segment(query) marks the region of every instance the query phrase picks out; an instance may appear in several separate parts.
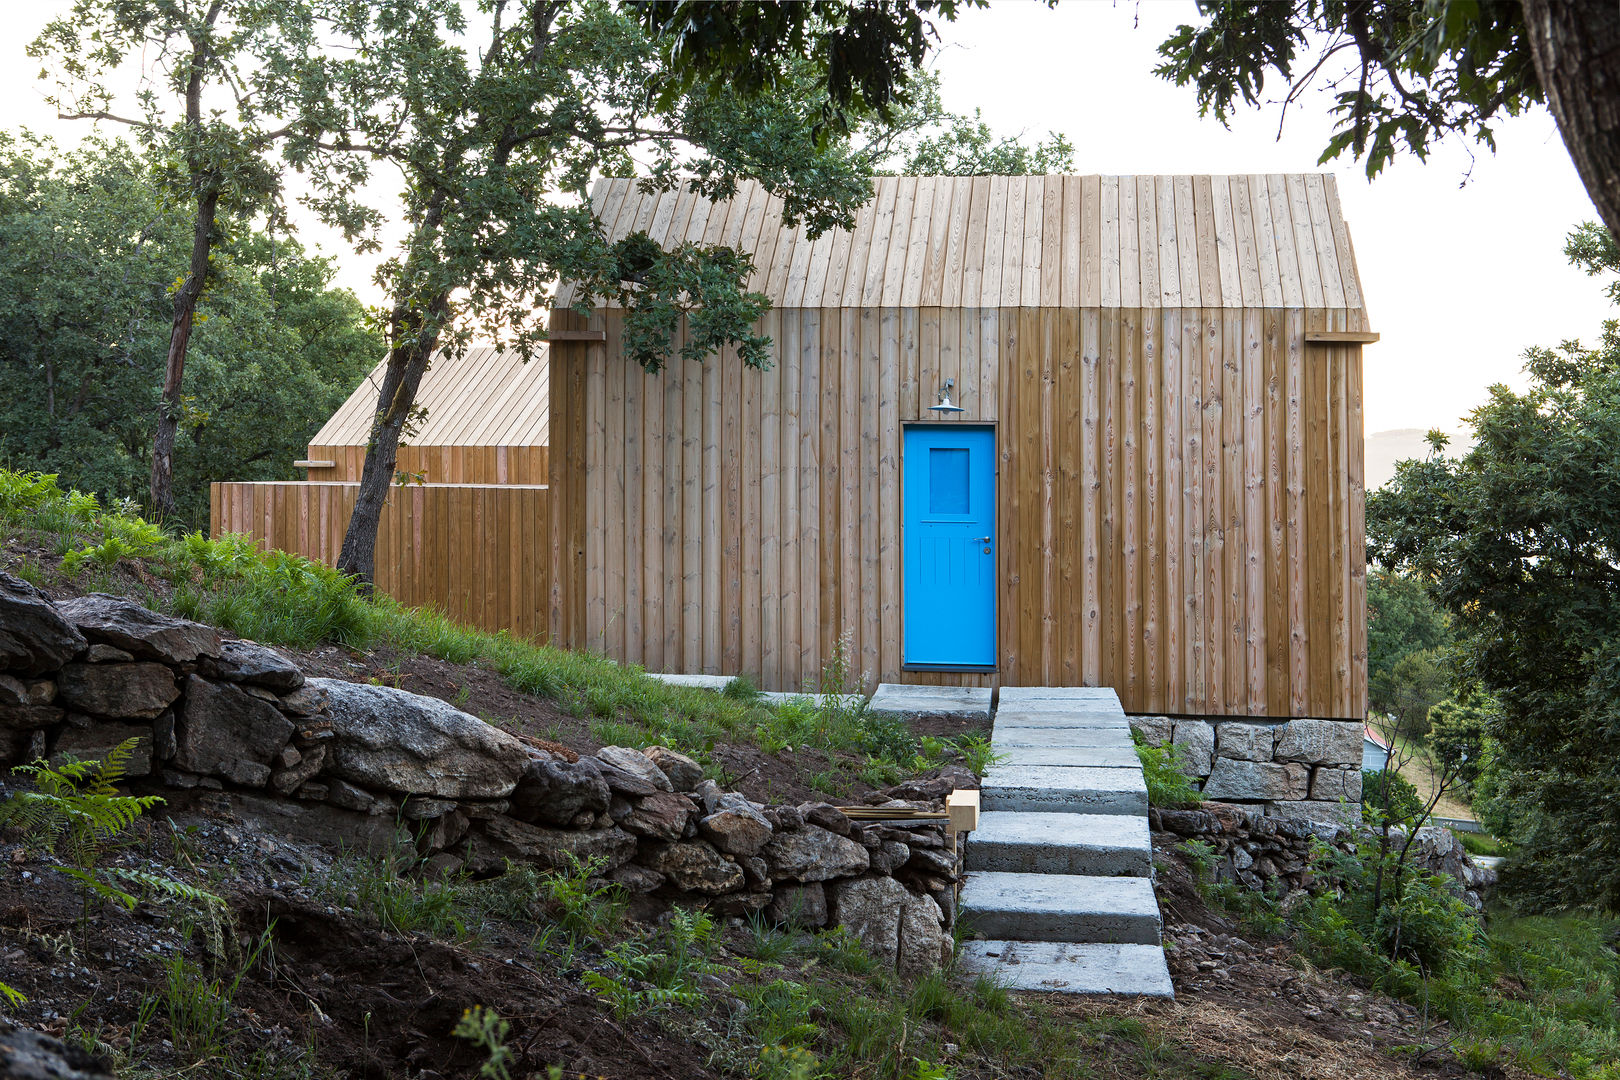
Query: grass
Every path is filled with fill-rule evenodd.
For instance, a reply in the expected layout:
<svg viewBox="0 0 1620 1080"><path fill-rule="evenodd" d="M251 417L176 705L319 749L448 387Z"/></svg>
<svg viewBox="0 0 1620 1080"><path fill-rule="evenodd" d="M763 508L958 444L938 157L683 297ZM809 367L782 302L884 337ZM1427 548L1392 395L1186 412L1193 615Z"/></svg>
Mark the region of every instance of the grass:
<svg viewBox="0 0 1620 1080"><path fill-rule="evenodd" d="M1301 923L1285 922L1273 902L1261 894L1210 881L1213 852L1206 843L1183 844L1206 899L1264 936L1290 932L1299 951L1318 967L1343 970L1374 988L1417 1005L1430 1021L1448 1024L1439 1037L1473 1070L1508 1064L1540 1076L1568 1076L1578 1080L1620 1080L1620 915L1519 916L1504 910L1490 910L1474 940L1446 966L1426 972L1403 960L1389 961L1349 924L1347 900L1327 896L1302 910Z"/></svg>
<svg viewBox="0 0 1620 1080"><path fill-rule="evenodd" d="M304 649L329 640L358 650L386 644L458 664L477 663L496 672L514 690L555 700L589 722L594 736L605 743L669 746L702 760L717 742L749 743L770 754L792 746L863 757L862 777L870 783L893 783L917 770L959 755L976 767L988 760L988 748L969 739L957 745L922 748L902 720L868 714L850 670L847 643L841 643L812 690L825 696L819 705L806 698L771 707L746 679L737 679L724 693L670 686L602 656L551 647L515 636L469 628L433 610L405 608L383 595L364 595L353 579L305 558L262 548L248 538L231 534L214 540L200 533L172 535L130 513L103 509L92 496L59 490L53 477L0 469L0 530L13 535L34 534L64 558L58 574L79 583L130 594L151 607L212 624L253 640ZM119 589L112 576L120 566L131 570L132 583ZM43 583L46 571L26 562L18 567Z"/></svg>

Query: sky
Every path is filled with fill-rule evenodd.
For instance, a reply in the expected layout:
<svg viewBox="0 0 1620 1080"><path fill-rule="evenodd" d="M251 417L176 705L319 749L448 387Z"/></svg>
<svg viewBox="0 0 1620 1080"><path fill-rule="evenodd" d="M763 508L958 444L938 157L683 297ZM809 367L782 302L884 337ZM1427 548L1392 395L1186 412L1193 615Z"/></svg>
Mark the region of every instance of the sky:
<svg viewBox="0 0 1620 1080"><path fill-rule="evenodd" d="M1196 17L1190 0L1145 0L1141 3L1065 0L1055 9L1022 0L998 0L941 28L942 46L933 61L941 75L946 106L961 113L977 108L998 132L1063 132L1076 146L1076 170L1083 173L1189 173L1327 171L1335 173L1358 259L1371 325L1383 339L1365 350L1364 417L1368 433L1407 428L1456 430L1494 382L1522 385L1521 355L1526 347L1578 337L1593 340L1610 311L1599 284L1565 262L1562 240L1574 225L1597 217L1546 110L1503 121L1497 128L1498 153L1450 142L1422 161L1400 157L1371 183L1354 160L1315 164L1331 130L1326 94L1309 95L1292 108L1279 140L1277 106L1240 114L1229 129L1198 115L1191 88L1177 88L1153 75L1156 47L1176 24ZM70 8L70 0L41 0L8 10L13 30L0 45L0 128L26 127L72 142L86 130L85 123L57 121L24 48L46 21ZM375 260L355 258L333 235L308 229L305 239L339 259L339 280L371 304L381 300L369 279Z"/></svg>

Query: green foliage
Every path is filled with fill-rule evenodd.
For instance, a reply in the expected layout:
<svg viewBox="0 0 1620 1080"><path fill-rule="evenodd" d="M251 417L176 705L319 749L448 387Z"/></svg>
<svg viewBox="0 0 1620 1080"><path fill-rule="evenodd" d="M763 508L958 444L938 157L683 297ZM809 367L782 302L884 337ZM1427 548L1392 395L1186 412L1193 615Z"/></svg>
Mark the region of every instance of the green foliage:
<svg viewBox="0 0 1620 1080"><path fill-rule="evenodd" d="M1486 751L1488 719L1496 704L1487 696L1480 693L1464 693L1435 704L1429 711L1428 743L1442 767L1456 774L1465 785L1472 785L1478 780L1485 765L1491 760Z"/></svg>
<svg viewBox="0 0 1620 1080"><path fill-rule="evenodd" d="M1446 613L1433 601L1423 581L1416 577L1374 568L1367 575L1369 707L1375 712L1392 715L1409 726L1418 725L1412 734L1422 735L1421 723L1428 709L1443 694L1446 686L1441 658L1453 639Z"/></svg>
<svg viewBox="0 0 1620 1080"><path fill-rule="evenodd" d="M1150 805L1163 808L1184 808L1194 806L1202 802L1204 797L1184 770L1180 747L1172 744L1153 746L1146 743L1140 736L1133 732L1137 754L1142 766Z"/></svg>
<svg viewBox="0 0 1620 1080"><path fill-rule="evenodd" d="M215 1062L224 1065L233 1055L229 1024L236 1012L235 1000L245 977L272 948L273 926L265 929L233 970L222 972L206 971L182 952L163 961L164 979L153 999L160 1006L168 1021L171 1041L192 1061L199 1065ZM233 1068L228 1075L238 1075Z"/></svg>
<svg viewBox="0 0 1620 1080"><path fill-rule="evenodd" d="M852 120L875 113L887 117L898 106L911 104L920 66L936 33L929 16L935 14L950 22L963 7L983 6L983 0L907 0L878 9L842 0L787 5L753 0L720 5L692 0L644 0L635 6L636 15L665 47L674 79L666 94L703 87L713 91L734 90L748 97L780 95L808 76L819 86L821 123L835 130L847 130Z"/></svg>
<svg viewBox="0 0 1620 1080"><path fill-rule="evenodd" d="M14 768L32 779L36 790L14 790L0 807L0 824L21 828L30 847L56 853L85 869L93 869L107 848L147 810L164 802L158 796L129 796L119 793L116 784L123 779L138 742L131 738L109 751L104 760L87 762L68 760L54 766L43 760Z"/></svg>
<svg viewBox="0 0 1620 1080"><path fill-rule="evenodd" d="M467 1040L487 1054L485 1062L480 1066L479 1075L487 1080L509 1080L513 1056L506 1043L510 1035L510 1025L496 1010L478 1005L465 1011L453 1031L454 1036Z"/></svg>
<svg viewBox="0 0 1620 1080"><path fill-rule="evenodd" d="M1496 704L1483 719L1484 734L1501 746L1489 777L1480 780L1502 815L1500 836L1517 844L1527 868L1504 875L1503 885L1523 904L1539 907L1586 905L1620 906L1620 792L1612 782L1620 764L1620 576L1620 364L1620 328L1611 322L1595 351L1569 342L1555 350L1531 349L1525 357L1530 384L1524 393L1495 385L1488 403L1470 415L1476 444L1458 459L1445 458L1440 437L1430 460L1402 463L1392 484L1368 499L1369 550L1383 565L1407 568L1425 577L1460 634L1463 674Z"/></svg>
<svg viewBox="0 0 1620 1080"><path fill-rule="evenodd" d="M1414 784L1389 767L1382 770L1363 770L1362 801L1364 819L1371 824L1380 825L1384 823L1399 824L1415 822L1424 810L1424 803Z"/></svg>
<svg viewBox="0 0 1620 1080"><path fill-rule="evenodd" d="M0 134L0 461L59 475L63 484L98 493L107 503L146 496L150 451L174 308L169 289L183 268L191 240L185 213L164 192L157 162L120 144L93 137L77 150L60 151L43 138ZM212 279L191 338L174 468L182 521L206 523L209 479L297 479L291 461L302 456L309 437L379 358L378 339L366 328L363 308L351 294L331 288L332 262L306 256L295 240L244 228L226 231L213 257Z"/></svg>
<svg viewBox="0 0 1620 1080"><path fill-rule="evenodd" d="M1317 90L1329 93L1335 129L1319 160L1322 164L1350 151L1373 177L1400 151L1425 160L1434 141L1453 134L1494 149L1494 123L1544 101L1522 12L1513 4L1435 3L1428 0L1376 0L1368 5L1305 0L1291 4L1244 2L1200 4L1201 23L1181 25L1158 49L1163 62L1154 72L1179 86L1193 85L1200 112L1228 123L1240 106L1259 107L1272 74L1288 85L1287 102Z"/></svg>

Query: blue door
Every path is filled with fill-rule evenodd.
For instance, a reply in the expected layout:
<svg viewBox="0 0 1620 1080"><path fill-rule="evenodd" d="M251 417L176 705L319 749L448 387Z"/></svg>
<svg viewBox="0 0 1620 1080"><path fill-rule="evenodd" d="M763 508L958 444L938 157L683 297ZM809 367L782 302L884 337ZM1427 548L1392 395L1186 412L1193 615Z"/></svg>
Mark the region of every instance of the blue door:
<svg viewBox="0 0 1620 1080"><path fill-rule="evenodd" d="M992 427L951 424L906 427L903 446L904 664L916 668L994 668L996 659L995 436Z"/></svg>

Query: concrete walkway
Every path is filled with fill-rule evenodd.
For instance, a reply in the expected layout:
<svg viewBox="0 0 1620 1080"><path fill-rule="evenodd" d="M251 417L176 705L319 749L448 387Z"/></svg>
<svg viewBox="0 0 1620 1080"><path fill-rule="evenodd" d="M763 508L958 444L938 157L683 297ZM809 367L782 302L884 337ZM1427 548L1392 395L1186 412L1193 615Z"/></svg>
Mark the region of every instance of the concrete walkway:
<svg viewBox="0 0 1620 1080"><path fill-rule="evenodd" d="M1114 692L1107 688L1003 688L993 724L992 747L1003 759L983 778L979 827L966 841L966 879L959 902L971 929L989 939L964 942L960 956L964 969L989 975L1013 990L1174 997L1161 943L1161 918L1152 888L1152 854L1147 821L1147 792L1126 717Z"/></svg>

